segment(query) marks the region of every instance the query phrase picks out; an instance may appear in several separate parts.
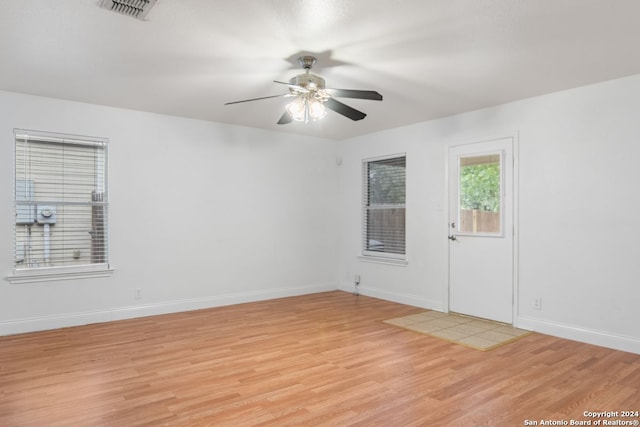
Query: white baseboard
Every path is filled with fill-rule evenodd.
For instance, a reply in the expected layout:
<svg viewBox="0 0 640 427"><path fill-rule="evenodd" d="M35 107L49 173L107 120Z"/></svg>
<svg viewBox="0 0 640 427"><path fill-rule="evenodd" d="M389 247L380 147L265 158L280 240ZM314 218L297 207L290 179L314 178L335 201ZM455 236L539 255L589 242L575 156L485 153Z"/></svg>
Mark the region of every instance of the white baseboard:
<svg viewBox="0 0 640 427"><path fill-rule="evenodd" d="M206 297L120 307L112 309L99 311L69 313L57 315L27 318L0 322L0 336L39 331L75 326L156 315L188 311L251 302L338 290L336 282L319 284L292 288L274 288L265 290L244 292Z"/></svg>
<svg viewBox="0 0 640 427"><path fill-rule="evenodd" d="M140 317L172 313L286 297L332 291L337 289L347 292L354 292L354 286L350 283L342 283L338 286L334 283L324 283L294 288L274 288L266 290L245 292L140 305L120 307L109 310L71 313L49 316L27 318L0 322L0 336L39 331ZM640 339L592 330L564 324L520 316L517 323L519 328L538 332L563 338L634 353L640 354ZM444 304L440 301L432 300L411 294L391 292L374 288L359 286L360 294L408 305L444 312Z"/></svg>
<svg viewBox="0 0 640 427"><path fill-rule="evenodd" d="M522 329L529 330L562 338L633 353L640 354L640 338L619 335L553 322L520 316L518 318L517 327ZM445 311L444 302L435 300L431 300L415 295L391 292L374 288L359 286L360 294L409 305L439 311ZM339 289L348 292L354 292L354 283L340 283Z"/></svg>
<svg viewBox="0 0 640 427"><path fill-rule="evenodd" d="M411 294L401 293L396 293L369 287L358 286L359 294L399 303L414 306L427 309L439 311L444 311L444 305L442 301L432 300ZM340 283L339 290L353 293L355 288L353 283Z"/></svg>
<svg viewBox="0 0 640 427"><path fill-rule="evenodd" d="M617 335L600 331L582 328L570 325L525 317L518 317L518 328L528 330L572 340L605 347L633 353L640 354L640 339L626 336Z"/></svg>

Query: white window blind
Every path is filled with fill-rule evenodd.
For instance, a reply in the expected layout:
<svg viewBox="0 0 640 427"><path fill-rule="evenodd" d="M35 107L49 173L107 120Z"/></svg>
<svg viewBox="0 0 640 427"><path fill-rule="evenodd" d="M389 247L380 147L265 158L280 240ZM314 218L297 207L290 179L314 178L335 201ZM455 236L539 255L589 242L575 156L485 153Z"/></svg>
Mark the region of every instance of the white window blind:
<svg viewBox="0 0 640 427"><path fill-rule="evenodd" d="M71 271L89 267L89 270L108 269L108 251L107 140L103 139L20 130L15 130L15 204L14 273L65 268Z"/></svg>
<svg viewBox="0 0 640 427"><path fill-rule="evenodd" d="M363 255L393 258L404 258L406 237L405 230L406 168L406 155L372 160L364 160L363 167Z"/></svg>

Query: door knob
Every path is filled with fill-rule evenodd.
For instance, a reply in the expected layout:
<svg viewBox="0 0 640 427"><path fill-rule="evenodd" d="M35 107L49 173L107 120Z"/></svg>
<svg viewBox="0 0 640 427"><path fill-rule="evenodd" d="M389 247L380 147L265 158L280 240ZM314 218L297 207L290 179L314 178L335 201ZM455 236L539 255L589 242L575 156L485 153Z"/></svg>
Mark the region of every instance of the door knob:
<svg viewBox="0 0 640 427"><path fill-rule="evenodd" d="M453 241L456 241L457 239L455 235L449 235L448 238L449 239Z"/></svg>

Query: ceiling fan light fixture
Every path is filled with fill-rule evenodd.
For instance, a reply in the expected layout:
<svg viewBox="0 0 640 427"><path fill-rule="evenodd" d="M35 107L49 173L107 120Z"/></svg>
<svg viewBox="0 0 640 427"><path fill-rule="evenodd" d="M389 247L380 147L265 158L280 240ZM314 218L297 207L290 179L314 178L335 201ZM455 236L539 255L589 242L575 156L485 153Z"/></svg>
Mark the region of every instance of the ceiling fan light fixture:
<svg viewBox="0 0 640 427"><path fill-rule="evenodd" d="M310 116L314 122L323 118L327 115L326 109L322 102L314 99L308 103L309 116Z"/></svg>
<svg viewBox="0 0 640 427"><path fill-rule="evenodd" d="M305 121L306 101L304 97L296 97L293 101L286 105L285 109L292 118L296 121Z"/></svg>
<svg viewBox="0 0 640 427"><path fill-rule="evenodd" d="M297 97L285 107L286 110L293 120L307 123L310 121L316 121L324 118L327 114L326 109L322 102L312 97L302 96L303 95Z"/></svg>

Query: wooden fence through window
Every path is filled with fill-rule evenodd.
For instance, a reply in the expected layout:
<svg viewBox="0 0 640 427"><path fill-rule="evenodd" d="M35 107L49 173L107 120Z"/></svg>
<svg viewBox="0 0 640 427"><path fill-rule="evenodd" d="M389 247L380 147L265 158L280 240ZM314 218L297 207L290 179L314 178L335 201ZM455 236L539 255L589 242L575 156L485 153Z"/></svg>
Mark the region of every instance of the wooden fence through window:
<svg viewBox="0 0 640 427"><path fill-rule="evenodd" d="M460 210L460 232L479 233L500 233L500 212L493 212L478 210Z"/></svg>

